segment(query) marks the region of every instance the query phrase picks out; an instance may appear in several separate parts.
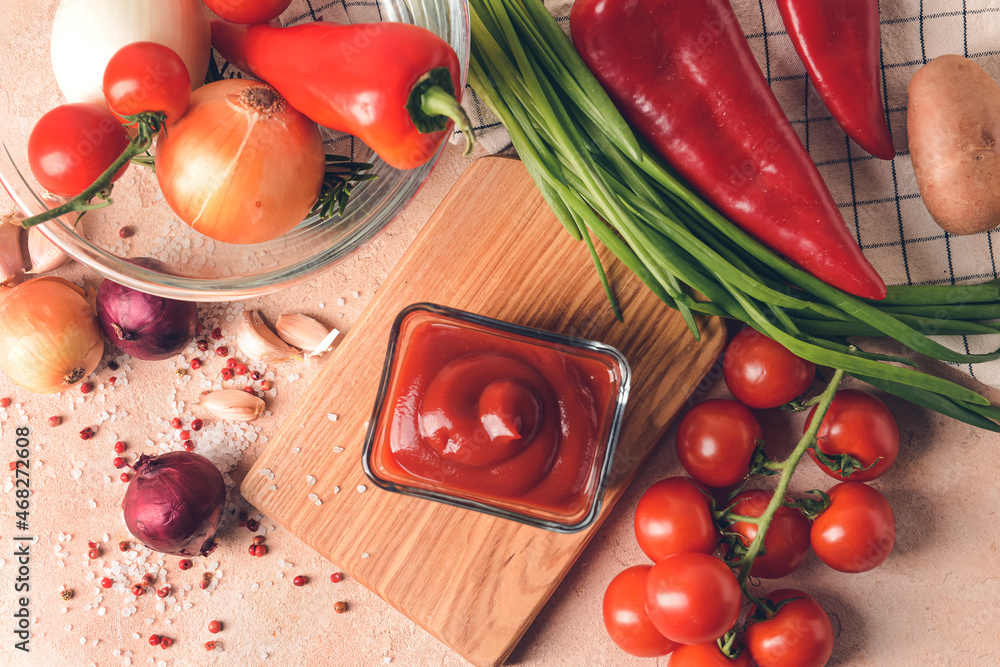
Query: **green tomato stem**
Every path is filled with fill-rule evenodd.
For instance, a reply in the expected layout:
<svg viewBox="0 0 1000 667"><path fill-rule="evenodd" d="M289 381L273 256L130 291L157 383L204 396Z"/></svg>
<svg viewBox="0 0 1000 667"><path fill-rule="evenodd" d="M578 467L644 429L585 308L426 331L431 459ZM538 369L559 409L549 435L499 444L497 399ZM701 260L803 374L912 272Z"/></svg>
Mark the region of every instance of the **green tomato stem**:
<svg viewBox="0 0 1000 667"><path fill-rule="evenodd" d="M162 125L162 114L155 113L151 114L142 114L138 121L138 133L132 138L124 151L90 186L78 195L59 206L23 220L20 225L26 228L72 213L79 213L81 218L87 211L105 207L111 204L110 193L114 177L122 167L131 162L133 158L146 152ZM90 203L96 197L98 202Z"/></svg>
<svg viewBox="0 0 1000 667"><path fill-rule="evenodd" d="M753 563L761 549L769 526L776 512L782 505L793 474L798 463L807 450L812 446L824 417L832 401L844 374L844 370L838 369L816 404L816 412L808 428L790 455L779 464L775 464L775 468L781 468L781 473L777 487L766 509L755 522L758 528L756 536L739 562L738 580L748 598L753 599L747 592L746 583ZM738 520L747 520L745 516Z"/></svg>

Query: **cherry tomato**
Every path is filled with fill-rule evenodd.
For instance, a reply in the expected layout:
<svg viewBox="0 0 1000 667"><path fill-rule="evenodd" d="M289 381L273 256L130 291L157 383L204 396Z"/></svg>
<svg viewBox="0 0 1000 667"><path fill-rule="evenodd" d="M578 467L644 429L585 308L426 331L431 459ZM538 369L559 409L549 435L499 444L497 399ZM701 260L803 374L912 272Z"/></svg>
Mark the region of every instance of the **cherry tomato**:
<svg viewBox="0 0 1000 667"><path fill-rule="evenodd" d="M291 0L205 0L205 3L211 11L221 18L228 21L241 24L264 23L276 18L291 4Z"/></svg>
<svg viewBox="0 0 1000 667"><path fill-rule="evenodd" d="M679 646L670 657L669 667L753 667L748 651L743 650L738 657L731 659L724 655L716 642L700 644Z"/></svg>
<svg viewBox="0 0 1000 667"><path fill-rule="evenodd" d="M735 398L749 407L760 409L778 407L796 398L809 388L815 376L815 364L799 358L782 345L753 329L748 327L740 331L729 344L723 357L723 374L727 386Z"/></svg>
<svg viewBox="0 0 1000 667"><path fill-rule="evenodd" d="M603 599L603 615L605 627L613 641L621 648L630 654L639 657L659 657L670 653L679 645L665 637L654 627L645 610L646 584L647 575L652 566L640 565L628 568L617 575L609 584Z"/></svg>
<svg viewBox="0 0 1000 667"><path fill-rule="evenodd" d="M798 597L782 606L772 618L760 621L755 617L750 617L744 636L747 648L754 662L760 667L823 667L832 655L834 640L833 628L829 617L817 602L801 591L786 589L770 593L765 597L774 603Z"/></svg>
<svg viewBox="0 0 1000 667"><path fill-rule="evenodd" d="M681 420L678 427L675 444L678 458L687 473L704 485L715 488L723 488L737 483L747 474L750 461L758 441L762 436L761 427L753 413L745 406L733 400L714 399L700 403L689 411Z"/></svg>
<svg viewBox="0 0 1000 667"><path fill-rule="evenodd" d="M667 638L683 644L700 644L715 641L731 629L738 617L742 599L742 593L736 577L727 565L717 558L703 553L678 553L666 557L654 565L646 577L646 610L654 626Z"/></svg>
<svg viewBox="0 0 1000 667"><path fill-rule="evenodd" d="M843 482L833 487L827 492L831 500L830 506L814 520L810 535L811 546L819 559L830 567L841 572L858 573L870 570L881 564L888 556L894 546L896 531L894 514L888 502L876 489L859 482Z"/></svg>
<svg viewBox="0 0 1000 667"><path fill-rule="evenodd" d="M645 492L637 505L634 523L636 538L641 549L652 561L658 562L668 555L683 552L696 552L709 554L714 551L720 537L712 519L709 499L689 479L682 477L671 477L656 483Z"/></svg>
<svg viewBox="0 0 1000 667"><path fill-rule="evenodd" d="M772 579L786 576L797 569L805 561L810 545L810 523L803 513L797 509L781 506L774 514L764 539L764 550L755 559L750 571L753 576ZM772 498L773 492L761 490L747 490L736 496L732 512L742 516L757 517L761 516ZM739 534L744 545L748 547L757 534L757 526L747 522L736 522L728 529L732 532Z"/></svg>
<svg viewBox="0 0 1000 667"><path fill-rule="evenodd" d="M177 53L168 47L158 43L145 41L128 44L114 54L105 69L103 80L103 88L106 100L111 111L122 117L148 112L163 112L169 124L181 118L188 106L191 92L191 81L186 65Z"/></svg>
<svg viewBox="0 0 1000 667"><path fill-rule="evenodd" d="M125 129L109 111L96 105L87 103L75 103L58 106L41 117L30 134L27 148L30 170L40 185L52 194L73 198L89 187L127 148L129 139ZM128 168L127 162L112 180L120 178Z"/></svg>
<svg viewBox="0 0 1000 667"><path fill-rule="evenodd" d="M820 426L817 436L818 445L821 451L828 455L848 454L857 459L865 470L855 468L847 477L841 472L835 472L820 463L812 449L807 452L825 473L837 479L859 482L869 481L881 476L892 466L899 453L899 431L898 424L889 410L878 398L866 392L857 390L842 390L837 392ZM804 431L808 429L816 410L815 406L806 420Z"/></svg>

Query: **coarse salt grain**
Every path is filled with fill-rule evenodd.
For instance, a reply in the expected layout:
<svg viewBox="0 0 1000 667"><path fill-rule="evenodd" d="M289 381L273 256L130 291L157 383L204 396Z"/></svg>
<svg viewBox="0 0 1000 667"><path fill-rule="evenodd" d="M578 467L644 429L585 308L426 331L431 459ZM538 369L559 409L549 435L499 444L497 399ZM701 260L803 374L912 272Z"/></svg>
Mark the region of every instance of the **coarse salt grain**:
<svg viewBox="0 0 1000 667"><path fill-rule="evenodd" d="M310 475L306 475L306 480L308 485L311 486L315 485L316 482L316 478Z"/></svg>
<svg viewBox="0 0 1000 667"><path fill-rule="evenodd" d="M339 446L335 447L334 447L332 451L336 453L339 453L344 451L344 448Z"/></svg>
<svg viewBox="0 0 1000 667"><path fill-rule="evenodd" d="M357 491L360 493L361 493L365 492L367 487L364 485L359 484L357 487Z"/></svg>
<svg viewBox="0 0 1000 667"><path fill-rule="evenodd" d="M327 416L330 421L335 422L338 420L338 415L333 413L329 413Z"/></svg>

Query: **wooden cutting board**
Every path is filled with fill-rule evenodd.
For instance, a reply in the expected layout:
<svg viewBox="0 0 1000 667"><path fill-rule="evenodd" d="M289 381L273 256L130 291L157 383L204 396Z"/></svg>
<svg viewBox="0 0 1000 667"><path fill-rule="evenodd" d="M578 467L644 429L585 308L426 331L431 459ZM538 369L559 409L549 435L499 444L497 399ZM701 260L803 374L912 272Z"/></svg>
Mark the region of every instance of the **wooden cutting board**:
<svg viewBox="0 0 1000 667"><path fill-rule="evenodd" d="M724 325L717 319L701 319L702 342L696 343L678 314L665 306L602 247L602 258L624 312L625 323L615 321L584 243L574 241L554 218L519 160L483 157L461 177L326 364L314 384L247 475L242 486L243 497L476 666L492 666L503 662L596 531L638 468L717 357L725 341ZM392 322L400 309L414 302L433 302L499 319L608 343L623 352L633 368L631 390L612 474L599 520L590 528L577 534L557 534L469 511L381 490L365 477L361 464L363 441L374 403ZM323 503L319 506L307 497L314 492ZM307 486L305 475L316 477L315 486Z"/></svg>

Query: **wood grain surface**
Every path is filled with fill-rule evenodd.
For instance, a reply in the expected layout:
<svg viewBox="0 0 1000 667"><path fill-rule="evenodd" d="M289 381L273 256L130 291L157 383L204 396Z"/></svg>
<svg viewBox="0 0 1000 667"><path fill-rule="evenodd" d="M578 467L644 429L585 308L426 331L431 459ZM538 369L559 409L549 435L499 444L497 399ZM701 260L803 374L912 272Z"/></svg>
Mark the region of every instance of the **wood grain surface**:
<svg viewBox="0 0 1000 667"><path fill-rule="evenodd" d="M725 338L721 321L701 318L702 342L696 343L678 314L665 306L603 248L600 253L624 312L624 323L614 320L584 243L574 241L551 214L520 161L491 157L480 159L463 174L343 341L330 355L322 372L245 478L241 490L247 500L472 663L482 666L502 663L578 557L641 464L719 354ZM415 302L433 302L516 323L604 342L622 350L632 367L631 392L601 516L591 528L571 535L557 534L469 511L384 491L366 479L361 466L362 446L376 395L392 321L401 308ZM321 505L307 497L316 493ZM306 475L317 478L309 487Z"/></svg>

